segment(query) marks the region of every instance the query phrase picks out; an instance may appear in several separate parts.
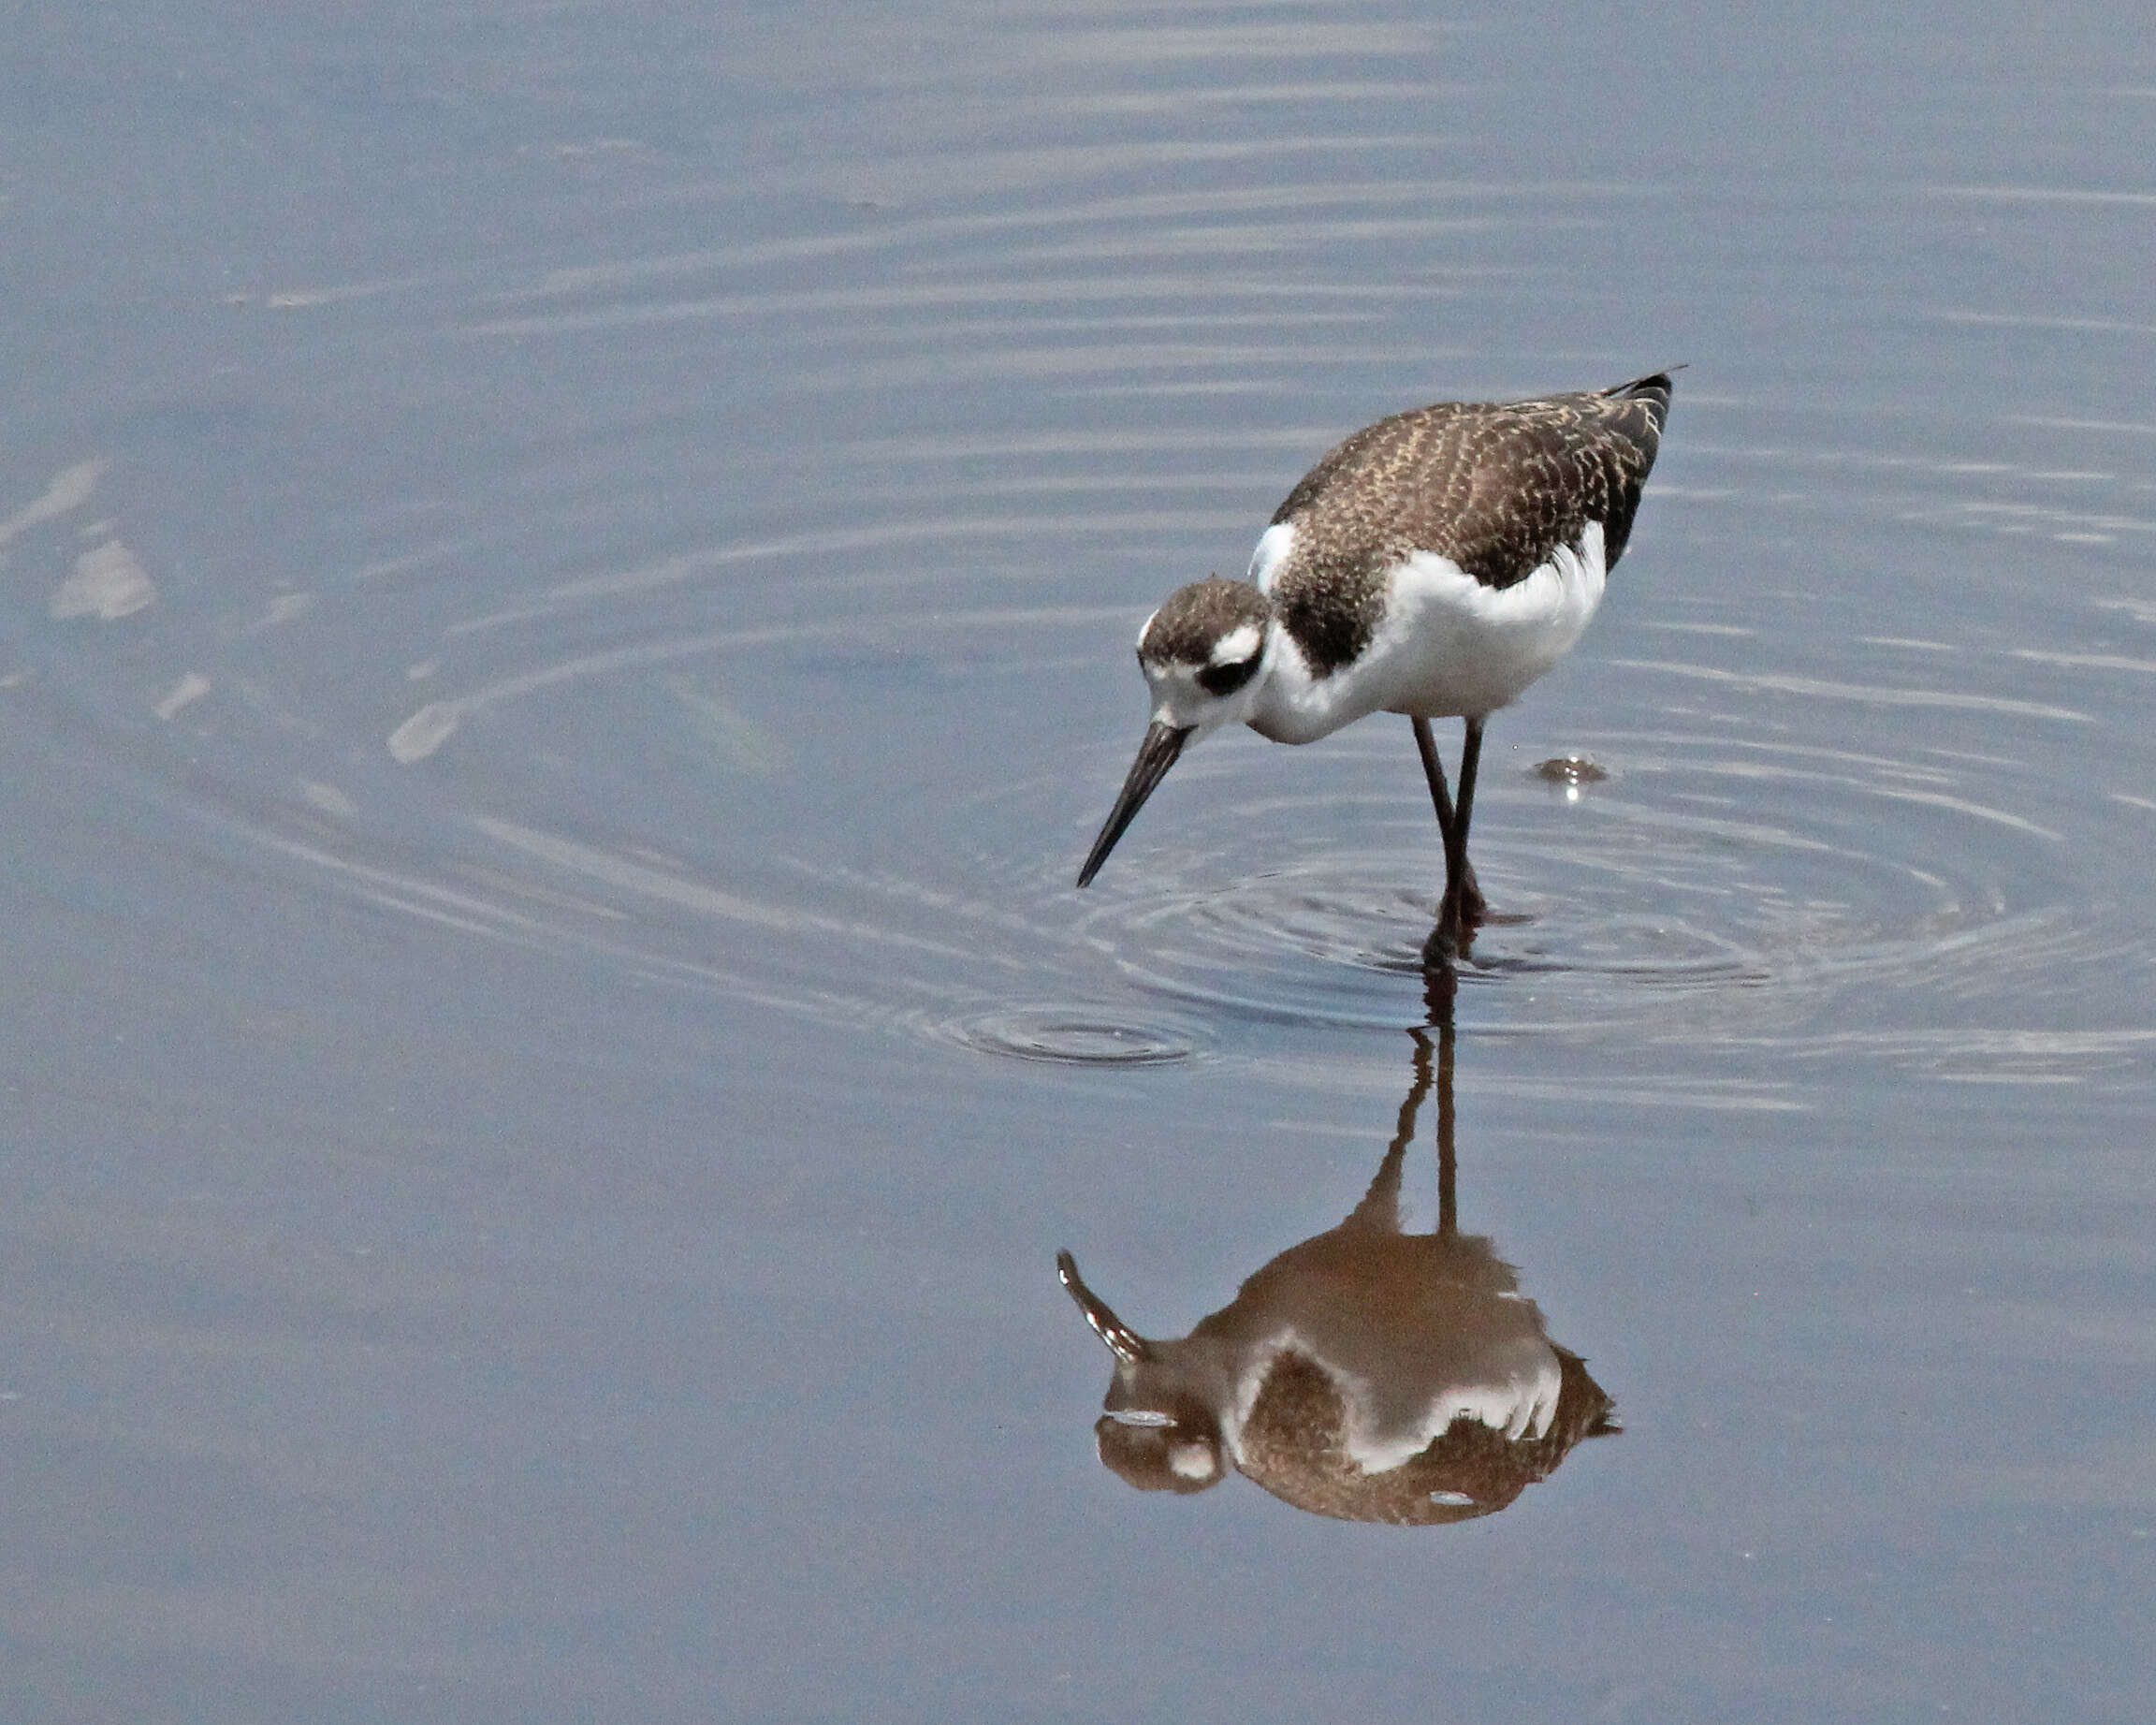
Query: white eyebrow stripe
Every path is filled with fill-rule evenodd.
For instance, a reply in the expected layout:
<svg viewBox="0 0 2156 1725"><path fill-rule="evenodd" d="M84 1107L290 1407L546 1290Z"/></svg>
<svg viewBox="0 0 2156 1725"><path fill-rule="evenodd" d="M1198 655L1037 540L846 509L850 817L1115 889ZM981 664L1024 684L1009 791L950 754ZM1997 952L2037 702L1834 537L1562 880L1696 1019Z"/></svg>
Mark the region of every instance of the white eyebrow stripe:
<svg viewBox="0 0 2156 1725"><path fill-rule="evenodd" d="M1244 623L1216 642L1210 660L1210 665L1240 664L1255 656L1262 643L1262 633L1255 623Z"/></svg>

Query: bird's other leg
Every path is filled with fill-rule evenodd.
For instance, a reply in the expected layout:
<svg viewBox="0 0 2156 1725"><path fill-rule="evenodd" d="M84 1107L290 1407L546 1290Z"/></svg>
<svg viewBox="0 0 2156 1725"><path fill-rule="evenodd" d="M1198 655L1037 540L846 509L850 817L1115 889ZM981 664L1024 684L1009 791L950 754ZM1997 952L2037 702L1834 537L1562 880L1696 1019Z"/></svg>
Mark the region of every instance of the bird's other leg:
<svg viewBox="0 0 2156 1725"><path fill-rule="evenodd" d="M1473 781L1473 757L1464 752L1462 769L1462 803L1457 813L1428 719L1411 715L1411 722L1431 794L1447 859L1446 905L1458 901L1454 921L1463 916L1470 923L1480 920L1487 906L1465 857L1465 812L1471 803ZM1469 742L1479 751L1480 722L1470 722ZM1447 925L1441 916L1440 933L1445 933Z"/></svg>
<svg viewBox="0 0 2156 1725"><path fill-rule="evenodd" d="M1467 845L1484 723L1479 716L1464 719L1464 733L1459 777L1459 793L1450 826L1446 832L1447 888L1439 917L1439 933L1464 941L1484 915L1487 906L1477 885L1467 857Z"/></svg>

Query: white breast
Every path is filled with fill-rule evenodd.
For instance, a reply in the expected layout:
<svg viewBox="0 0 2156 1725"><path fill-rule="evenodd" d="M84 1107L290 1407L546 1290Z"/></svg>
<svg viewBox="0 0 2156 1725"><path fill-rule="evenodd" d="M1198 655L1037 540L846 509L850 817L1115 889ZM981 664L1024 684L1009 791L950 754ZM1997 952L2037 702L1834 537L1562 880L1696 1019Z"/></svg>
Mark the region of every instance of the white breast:
<svg viewBox="0 0 2156 1725"><path fill-rule="evenodd" d="M1386 613L1362 665L1344 673L1369 681L1367 710L1387 710L1428 717L1479 716L1508 704L1575 645L1600 603L1607 580L1601 524L1589 522L1579 552L1565 547L1523 579L1503 590L1488 588L1436 553L1417 552L1390 571Z"/></svg>
<svg viewBox="0 0 2156 1725"><path fill-rule="evenodd" d="M1508 589L1491 589L1436 553L1416 552L1388 571L1385 611L1370 645L1356 660L1319 678L1276 621L1266 678L1256 693L1247 724L1273 741L1311 742L1375 711L1393 711L1430 718L1484 715L1512 702L1576 643L1600 603L1607 577L1601 524L1588 522L1579 550L1560 547L1550 561ZM1264 534L1251 564L1252 577L1271 591L1293 546L1294 529L1286 523Z"/></svg>

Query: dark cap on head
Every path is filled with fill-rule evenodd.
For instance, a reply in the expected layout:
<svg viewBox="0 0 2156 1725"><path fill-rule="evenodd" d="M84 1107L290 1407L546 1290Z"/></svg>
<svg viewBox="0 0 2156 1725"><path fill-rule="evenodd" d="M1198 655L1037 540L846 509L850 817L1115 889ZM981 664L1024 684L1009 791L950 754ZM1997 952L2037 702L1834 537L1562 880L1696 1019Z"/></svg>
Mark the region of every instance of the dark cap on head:
<svg viewBox="0 0 2156 1725"><path fill-rule="evenodd" d="M1141 656L1153 662L1204 665L1211 662L1216 643L1246 624L1262 630L1273 615L1270 600L1253 585L1215 577L1180 588L1164 602L1145 628L1139 646Z"/></svg>

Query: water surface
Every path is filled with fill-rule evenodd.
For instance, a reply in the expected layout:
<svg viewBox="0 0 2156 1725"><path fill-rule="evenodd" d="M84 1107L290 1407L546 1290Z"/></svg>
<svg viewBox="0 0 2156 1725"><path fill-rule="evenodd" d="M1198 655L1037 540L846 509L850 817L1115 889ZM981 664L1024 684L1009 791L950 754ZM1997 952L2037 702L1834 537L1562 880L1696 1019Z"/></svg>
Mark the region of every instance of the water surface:
<svg viewBox="0 0 2156 1725"><path fill-rule="evenodd" d="M2139 1719L2151 1572L2149 841L2156 837L2156 416L2149 405L2156 51L2134 7L1891 9L1860 26L1756 13L1431 15L1373 6L905 7L818 18L541 7L260 12L197 3L0 20L0 210L13 411L0 477L0 719L8 880L0 1690L9 1719L1182 1718ZM1129 642L1171 586L1242 564L1278 498L1347 430L1417 402L1595 386L1688 362L1632 546L1586 643L1490 731L1475 843L1496 907L1451 998L1458 1211L1622 1419L1493 1514L1411 1529L1310 1516L1254 1488L1136 1495L1094 1457L1104 1354L1056 1282L1060 1247L1148 1334L1183 1336L1259 1266L1355 1208L1414 1094L1439 857L1406 725L1377 719L1304 751L1224 737L1183 764L1085 895L1070 884L1144 723Z"/></svg>

